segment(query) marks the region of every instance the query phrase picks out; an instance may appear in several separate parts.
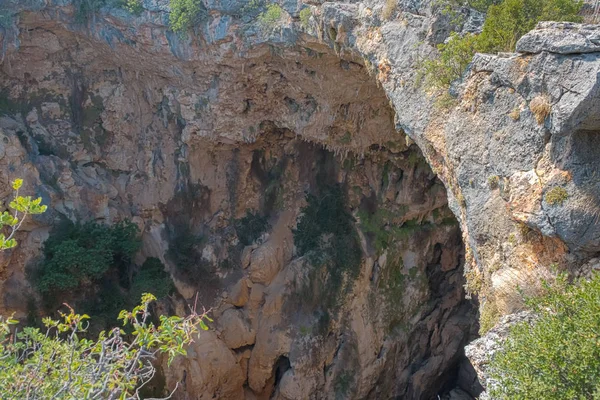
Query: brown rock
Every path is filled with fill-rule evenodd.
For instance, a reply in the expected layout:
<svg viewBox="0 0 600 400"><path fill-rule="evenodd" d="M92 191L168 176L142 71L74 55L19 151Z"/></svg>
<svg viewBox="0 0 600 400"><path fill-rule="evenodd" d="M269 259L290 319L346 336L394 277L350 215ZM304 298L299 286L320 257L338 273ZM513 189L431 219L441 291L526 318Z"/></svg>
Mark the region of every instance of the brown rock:
<svg viewBox="0 0 600 400"><path fill-rule="evenodd" d="M250 294L250 290L249 283L251 286L252 282L246 278L242 278L242 279L232 287L229 296L228 301L232 304L237 307L244 307L249 299Z"/></svg>
<svg viewBox="0 0 600 400"><path fill-rule="evenodd" d="M171 390L175 388L176 383L179 382L178 397L184 399L191 399L206 400L218 398L224 400L236 400L243 399L243 391L244 377L240 366L231 350L218 338L214 332L208 331L202 333L188 348L186 357L177 357L170 367L164 367L167 385ZM188 393L193 396L188 397Z"/></svg>
<svg viewBox="0 0 600 400"><path fill-rule="evenodd" d="M254 344L256 336L256 332L251 329L242 312L233 308L227 310L219 317L218 322L221 327L221 338L230 349L236 349L248 345Z"/></svg>

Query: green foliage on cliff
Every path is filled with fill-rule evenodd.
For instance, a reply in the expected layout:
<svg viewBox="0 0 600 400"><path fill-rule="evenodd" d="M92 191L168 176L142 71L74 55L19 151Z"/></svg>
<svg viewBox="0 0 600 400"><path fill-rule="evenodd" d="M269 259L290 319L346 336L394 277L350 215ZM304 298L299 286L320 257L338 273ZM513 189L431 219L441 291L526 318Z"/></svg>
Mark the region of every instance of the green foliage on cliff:
<svg viewBox="0 0 600 400"><path fill-rule="evenodd" d="M261 27L266 30L271 30L275 28L281 21L283 17L283 10L279 4L273 3L268 5L266 10L258 16L258 21Z"/></svg>
<svg viewBox="0 0 600 400"><path fill-rule="evenodd" d="M241 243L246 246L254 243L267 229L269 225L267 217L248 210L246 216L243 217L234 221L234 227Z"/></svg>
<svg viewBox="0 0 600 400"><path fill-rule="evenodd" d="M309 26L310 19L312 15L312 10L308 7L306 7L301 10L299 14L301 25L306 30Z"/></svg>
<svg viewBox="0 0 600 400"><path fill-rule="evenodd" d="M30 327L14 328L18 322L11 317L0 316L0 399L105 399L140 400L144 385L154 378L156 357L161 354L166 356L170 365L176 355L186 355L185 346L189 344L198 333L199 329L208 330L206 322L212 322L206 313L198 314L194 308L188 317L160 316L157 324L150 322L150 307L156 296L143 292L140 305L134 307L132 311L120 311L118 318L131 333L127 336L121 328L115 328L101 332L96 339L89 339L89 316L77 314L67 304L68 312L60 313L61 319L43 318L44 329ZM11 184L16 193L10 207L15 211L0 213L0 229L8 229L10 233L8 237L3 236L3 245L0 252L15 247L17 243L12 238L28 214L41 214L47 210L39 199L33 201L29 198L17 195L24 181L17 179ZM165 274L159 261L150 258L139 273L139 285L133 285L132 293L146 286L165 291L170 286L162 284ZM122 255L130 256L137 246L130 239L134 229L125 223L114 228L117 238L126 239L121 243L112 245ZM97 226L90 225L90 232L97 232ZM73 236L72 231L62 232L66 237Z"/></svg>
<svg viewBox="0 0 600 400"><path fill-rule="evenodd" d="M539 21L564 21L579 22L582 18L579 14L583 4L582 0L504 0L498 3L488 0L480 0L472 5L481 10L486 9L487 13L482 32L478 35L468 34L461 36L454 32L446 43L438 45L439 57L423 62L422 72L425 76L425 82L428 88L439 90L446 90L452 82L460 78L476 52L490 53L514 51L518 39L533 28Z"/></svg>
<svg viewBox="0 0 600 400"><path fill-rule="evenodd" d="M202 1L203 0L170 0L170 8L169 23L172 30L178 33L183 34L199 22L202 17L206 14L206 9Z"/></svg>
<svg viewBox="0 0 600 400"><path fill-rule="evenodd" d="M336 309L338 292L344 288L345 277L350 280L358 277L362 255L362 251L354 225L354 219L347 209L345 203L346 199L341 187L337 186L323 188L319 195L306 194L307 205L303 208L297 224L297 228L293 231L295 244L299 254L305 256L309 263L316 268L325 267L326 275L319 283L325 296L321 303L325 309Z"/></svg>
<svg viewBox="0 0 600 400"><path fill-rule="evenodd" d="M438 49L440 53L439 57L425 61L423 65L423 69L425 76L425 85L429 88L440 89L444 89L449 87L451 83L460 77L467 67L476 51L477 41L477 36L472 34L468 34L463 37L456 33L452 33L447 43L438 45Z"/></svg>
<svg viewBox="0 0 600 400"><path fill-rule="evenodd" d="M596 274L590 281L584 280L574 285L567 285L564 277L557 285L548 286L548 294L538 299L530 301L533 311L540 316L533 326L523 323L516 325L512 330L502 350L495 354L490 365L491 377L499 383L492 386L491 397L497 399L545 399L552 400L575 399L600 399L600 275Z"/></svg>
<svg viewBox="0 0 600 400"><path fill-rule="evenodd" d="M514 51L518 39L526 33L534 28L539 21L564 21L579 22L583 19L578 14L584 1L575 0L505 0L497 5L491 5L488 9L482 32L478 38L477 51L489 53Z"/></svg>
<svg viewBox="0 0 600 400"><path fill-rule="evenodd" d="M159 259L150 256L141 266L134 277L129 293L129 302L130 302L141 297L143 293L149 292L153 294L159 299L167 297L175 292L175 286L169 274L165 271L165 267Z"/></svg>
<svg viewBox="0 0 600 400"><path fill-rule="evenodd" d="M3 211L0 215L0 251L10 249L17 245L16 239L14 238L27 216L30 215L42 214L46 211L47 206L41 204L42 198L32 199L30 195L24 197L19 195L20 188L22 187L23 179L17 179L11 183L15 193L13 198L9 203L9 207L13 211Z"/></svg>
<svg viewBox="0 0 600 400"><path fill-rule="evenodd" d="M67 222L56 228L44 244L43 250L44 260L38 273L37 284L38 289L44 293L59 292L89 285L100 278L113 266L125 277L131 264L131 259L140 246L139 233L137 226L127 221L123 221L111 226L90 222L82 224Z"/></svg>
<svg viewBox="0 0 600 400"><path fill-rule="evenodd" d="M142 0L124 0L124 8L130 12L135 15L139 15L143 10Z"/></svg>
<svg viewBox="0 0 600 400"><path fill-rule="evenodd" d="M167 355L169 365L176 355L186 355L185 346L191 342L194 335L201 329L207 330L206 322L211 320L204 314L199 315L194 312L187 318L160 316L160 323L156 325L150 322L150 306L156 297L144 293L141 305L135 306L131 312L121 311L119 319L132 333L126 337L122 329L117 328L101 332L97 339L86 339L89 316L76 314L71 308L57 320L44 318L44 329L26 327L14 336L11 328L17 321L0 316L0 399L116 399L131 400L140 398L137 390L149 381L155 374L154 363L158 354Z"/></svg>

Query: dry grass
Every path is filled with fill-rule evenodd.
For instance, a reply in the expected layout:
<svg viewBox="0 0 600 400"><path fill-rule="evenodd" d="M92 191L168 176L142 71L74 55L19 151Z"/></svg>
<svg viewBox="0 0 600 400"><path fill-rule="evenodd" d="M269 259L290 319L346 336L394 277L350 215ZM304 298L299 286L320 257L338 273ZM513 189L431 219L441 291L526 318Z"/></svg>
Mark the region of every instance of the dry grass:
<svg viewBox="0 0 600 400"><path fill-rule="evenodd" d="M520 109L518 108L514 108L509 114L509 115L513 121L516 121L520 119Z"/></svg>
<svg viewBox="0 0 600 400"><path fill-rule="evenodd" d="M550 115L551 109L551 105L549 96L545 95L539 95L532 99L529 105L530 110L532 111L535 117L538 124L542 125L547 117Z"/></svg>
<svg viewBox="0 0 600 400"><path fill-rule="evenodd" d="M480 314L479 321L480 325L479 334L482 335L494 327L497 322L502 316L522 311L526 308L525 302L527 298L539 297L547 293L547 286L544 284L552 285L556 280L556 276L545 268L535 268L533 269L525 268L523 269L506 269L498 272L499 277L494 277L494 287L486 286L486 299L480 309Z"/></svg>
<svg viewBox="0 0 600 400"><path fill-rule="evenodd" d="M467 272L465 274L465 291L470 295L478 295L481 291L483 287L483 276L477 268L472 268Z"/></svg>
<svg viewBox="0 0 600 400"><path fill-rule="evenodd" d="M366 58L363 58L364 66L369 76L375 76L376 72L376 69L368 58L364 57Z"/></svg>
<svg viewBox="0 0 600 400"><path fill-rule="evenodd" d="M378 66L379 71L378 75L378 79L382 82L386 82L389 78L389 76L391 72L391 67L390 63L388 59L382 59Z"/></svg>
<svg viewBox="0 0 600 400"><path fill-rule="evenodd" d="M397 0L387 0L382 10L382 12L381 17L385 20L390 20L391 18L394 14L396 10L397 4Z"/></svg>

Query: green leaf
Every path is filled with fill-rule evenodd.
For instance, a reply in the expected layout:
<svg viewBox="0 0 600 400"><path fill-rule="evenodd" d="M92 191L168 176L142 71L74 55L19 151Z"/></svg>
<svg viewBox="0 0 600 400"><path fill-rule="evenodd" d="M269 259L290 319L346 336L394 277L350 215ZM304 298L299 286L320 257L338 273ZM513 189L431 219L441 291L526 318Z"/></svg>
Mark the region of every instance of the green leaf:
<svg viewBox="0 0 600 400"><path fill-rule="evenodd" d="M208 326L207 326L202 319L201 321L200 319L199 324L202 330L206 331L208 330Z"/></svg>
<svg viewBox="0 0 600 400"><path fill-rule="evenodd" d="M12 183L12 188L15 190L19 190L21 187L23 183L23 179L15 179Z"/></svg>

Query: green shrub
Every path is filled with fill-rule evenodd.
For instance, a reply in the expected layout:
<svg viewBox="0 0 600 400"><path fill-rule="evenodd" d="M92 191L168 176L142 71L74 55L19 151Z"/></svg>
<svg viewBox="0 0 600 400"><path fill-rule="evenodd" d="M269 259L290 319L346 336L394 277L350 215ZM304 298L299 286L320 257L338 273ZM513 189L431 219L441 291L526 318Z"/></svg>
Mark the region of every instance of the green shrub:
<svg viewBox="0 0 600 400"><path fill-rule="evenodd" d="M437 45L440 53L438 58L425 61L423 65L423 69L425 76L425 83L426 87L437 90L446 90L451 84L451 83L461 77L476 51L477 40L477 36L472 34L468 34L463 37L456 33L453 33L447 43Z"/></svg>
<svg viewBox="0 0 600 400"><path fill-rule="evenodd" d="M307 29L309 25L310 19L312 15L311 9L308 7L301 9L299 15L302 27L305 29Z"/></svg>
<svg viewBox="0 0 600 400"><path fill-rule="evenodd" d="M150 294L143 294L141 305L134 307L132 311L121 311L118 318L124 328L132 333L126 335L123 329L116 328L101 332L95 340L88 339L89 316L76 314L71 307L57 320L43 318L44 329L25 327L17 332L11 327L19 321L0 316L0 399L112 399L135 400L140 399L138 390L152 379L156 371L155 364L160 353L166 356L169 366L177 355L186 355L185 348L200 331L209 329L205 323L213 321L204 314L199 315L194 311L187 317L171 316L161 316L156 324L149 321L151 304L156 298Z"/></svg>
<svg viewBox="0 0 600 400"><path fill-rule="evenodd" d="M534 28L539 21L565 21L578 22L583 19L578 14L584 2L569 0L505 0L501 3L489 7L483 29L478 40L477 51L491 53L504 51L508 52L513 51L519 38Z"/></svg>
<svg viewBox="0 0 600 400"><path fill-rule="evenodd" d="M492 386L491 397L497 399L545 399L552 400L575 399L598 399L600 394L600 275L596 274L590 281L585 280L575 285L567 285L564 276L558 284L548 287L548 294L538 299L530 300L529 304L540 318L532 325L526 322L514 326L501 351L495 354L491 361L490 368L491 377L499 383Z"/></svg>
<svg viewBox="0 0 600 400"><path fill-rule="evenodd" d="M325 268L325 276L316 283L319 287L317 296L322 295L321 304L327 312L336 310L338 305L337 295L344 287L344 278L347 277L350 281L359 275L362 256L362 251L354 225L354 219L346 208L344 194L340 186L325 187L318 196L307 194L306 200L307 204L301 211L296 228L293 232L295 245L300 256L305 256L308 261L315 269Z"/></svg>
<svg viewBox="0 0 600 400"><path fill-rule="evenodd" d="M262 29L267 30L271 30L275 28L282 20L283 16L283 10L279 4L273 3L268 5L266 11L262 13L258 16L258 21Z"/></svg>
<svg viewBox="0 0 600 400"><path fill-rule="evenodd" d="M198 23L206 14L207 12L202 0L170 0L170 11L169 20L170 28L175 32L183 34Z"/></svg>
<svg viewBox="0 0 600 400"><path fill-rule="evenodd" d="M160 353L166 356L168 366L177 355L186 355L185 347L198 335L199 329L208 330L207 322L213 322L205 313L197 314L194 306L189 316L158 317L156 323L149 322L151 304L157 297L144 292L141 296L141 304L134 307L130 312L123 310L119 313L118 320L122 321L123 328L112 328L101 332L96 339L89 339L90 316L77 314L69 305L59 320L43 318L43 329L26 326L21 329L14 329L13 325L19 323L11 317L0 316L0 399L89 399L93 398L133 400L143 398L140 391L156 374L155 364ZM28 214L40 214L46 211L46 206L41 204L41 200L19 196L19 190L23 183L23 179L17 179L11 184L16 193L9 206L15 213L6 211L0 214L0 231L9 231L8 237L1 233L0 252L15 247L18 243L12 238ZM34 300L30 298L27 304L29 322L35 324L37 319ZM132 229L124 222L115 236L127 240ZM128 251L134 247L129 243L121 243L118 249ZM148 270L158 269L155 262ZM63 236L68 238L69 232L63 231ZM130 332L126 337L123 327ZM111 297L121 299L113 292Z"/></svg>
<svg viewBox="0 0 600 400"><path fill-rule="evenodd" d="M494 327L499 320L501 316L500 312L494 298L490 298L480 307L479 330L479 335L485 335L488 331Z"/></svg>
<svg viewBox="0 0 600 400"><path fill-rule="evenodd" d="M127 10L131 13L135 15L139 15L143 10L144 9L143 7L142 0L125 0L124 7Z"/></svg>
<svg viewBox="0 0 600 400"><path fill-rule="evenodd" d="M170 240L167 255L174 265L174 275L194 285L204 282L205 283L215 278L211 263L202 257L201 248L205 241L205 237L193 233L189 227L180 227L176 232L175 236Z"/></svg>
<svg viewBox="0 0 600 400"><path fill-rule="evenodd" d="M481 12L487 12L488 8L492 5L494 5L498 4L502 2L502 0L468 0L467 3L468 6L477 10Z"/></svg>
<svg viewBox="0 0 600 400"><path fill-rule="evenodd" d="M266 231L269 226L268 219L266 216L261 216L257 213L254 213L248 209L246 216L242 218L234 220L234 227L241 243L246 246L254 243Z"/></svg>
<svg viewBox="0 0 600 400"><path fill-rule="evenodd" d="M166 272L165 267L159 259L150 256L142 265L134 277L129 294L129 305L136 303L143 293L152 293L159 299L164 298L175 292L175 287L170 275Z"/></svg>
<svg viewBox="0 0 600 400"><path fill-rule="evenodd" d="M481 34L477 35L467 34L462 37L456 33L452 33L450 38L446 43L438 45L439 57L435 59L425 61L421 67L427 88L446 90L452 82L460 78L476 52L492 53L514 51L518 39L533 28L541 21L567 21L578 22L583 19L578 14L584 2L580 0L504 0L500 2L493 0L476 0L468 4L480 10L488 10Z"/></svg>
<svg viewBox="0 0 600 400"><path fill-rule="evenodd" d="M23 179L15 179L10 186L15 191L13 199L9 201L8 205L11 211L4 211L0 213L0 251L13 248L18 244L14 237L22 225L28 215L42 214L46 211L47 206L41 204L42 198L32 199L30 195L24 197L19 195L20 188L22 187Z"/></svg>
<svg viewBox="0 0 600 400"><path fill-rule="evenodd" d="M498 187L499 183L499 176L496 175L492 175L488 177L488 184L491 189L494 189Z"/></svg>
<svg viewBox="0 0 600 400"><path fill-rule="evenodd" d="M50 236L44 244L43 253L44 257L36 283L39 290L43 293L59 292L89 285L102 277L111 267L115 268L124 279L131 264L131 259L140 246L139 233L137 226L127 221L123 221L111 226L90 222L84 224L65 222L54 229Z"/></svg>

